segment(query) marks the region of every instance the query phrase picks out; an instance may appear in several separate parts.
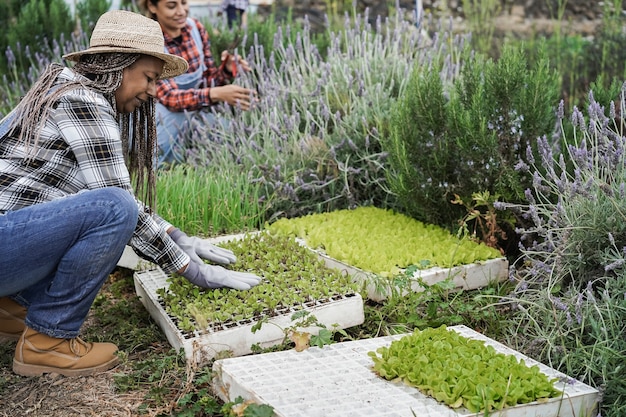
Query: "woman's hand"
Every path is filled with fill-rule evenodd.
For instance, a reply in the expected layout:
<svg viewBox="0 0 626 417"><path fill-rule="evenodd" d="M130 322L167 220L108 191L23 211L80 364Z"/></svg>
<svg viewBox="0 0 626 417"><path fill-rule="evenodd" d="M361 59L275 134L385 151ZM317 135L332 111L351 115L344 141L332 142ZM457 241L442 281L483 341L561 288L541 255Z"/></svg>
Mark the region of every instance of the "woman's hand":
<svg viewBox="0 0 626 417"><path fill-rule="evenodd" d="M236 54L236 55L230 53L225 49L221 54L221 61L229 72L234 75L236 74L239 67L244 71L249 72L251 69L248 63L245 59L242 59L240 55Z"/></svg>
<svg viewBox="0 0 626 417"><path fill-rule="evenodd" d="M236 85L231 84L229 85L212 87L210 90L210 98L212 102L224 102L234 107L239 107L243 110L249 110L252 104L258 100L256 97L256 91Z"/></svg>

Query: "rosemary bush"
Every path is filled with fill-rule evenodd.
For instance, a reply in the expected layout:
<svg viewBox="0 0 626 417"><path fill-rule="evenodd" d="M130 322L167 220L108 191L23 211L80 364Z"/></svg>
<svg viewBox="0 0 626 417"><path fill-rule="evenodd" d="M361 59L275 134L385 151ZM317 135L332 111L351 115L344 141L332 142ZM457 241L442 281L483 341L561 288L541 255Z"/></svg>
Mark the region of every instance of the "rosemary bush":
<svg viewBox="0 0 626 417"><path fill-rule="evenodd" d="M520 48L506 47L497 62L475 54L467 48L457 50L458 61L465 61L458 76L445 67L450 59L435 62L427 68L416 67L392 117L392 133L388 142L382 142L389 155L388 184L397 196L403 211L423 222L452 228L463 216L463 208L450 203L457 195L470 202L472 193L486 191L510 202L523 201L527 180L513 168L537 136L550 133L554 128L554 112L551 106L558 96L558 78L556 73L548 68L545 58L530 68Z"/></svg>
<svg viewBox="0 0 626 417"><path fill-rule="evenodd" d="M614 100L602 107L590 92L585 115L575 107L569 120L564 117L563 102L557 112L560 124L559 134L569 136L563 141L570 144L560 153L545 136L539 140L539 158L530 160L530 165L519 164L519 168L528 172L534 184L526 193L528 205L500 204L502 208L516 210L530 221L531 226L519 231L523 240L523 267L511 276L517 280L516 289L508 299L514 307L510 329L510 345L574 377L599 388L602 393L602 416L621 417L626 411L626 262L626 163L624 152L626 141L621 117L616 117L616 106ZM621 92L620 114L624 114L626 83Z"/></svg>

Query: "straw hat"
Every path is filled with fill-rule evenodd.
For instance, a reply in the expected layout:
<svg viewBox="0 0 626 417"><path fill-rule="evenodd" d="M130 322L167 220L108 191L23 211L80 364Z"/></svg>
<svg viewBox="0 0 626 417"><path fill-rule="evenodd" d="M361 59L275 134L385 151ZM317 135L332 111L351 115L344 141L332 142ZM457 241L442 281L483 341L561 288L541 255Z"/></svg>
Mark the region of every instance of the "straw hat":
<svg viewBox="0 0 626 417"><path fill-rule="evenodd" d="M64 55L63 58L73 61L78 61L83 55L115 52L144 54L156 57L164 61L164 68L160 78L163 79L177 76L187 71L188 67L187 61L181 57L164 52L164 37L159 23L138 13L122 10L114 10L104 14L98 19L90 39L90 47L85 50Z"/></svg>

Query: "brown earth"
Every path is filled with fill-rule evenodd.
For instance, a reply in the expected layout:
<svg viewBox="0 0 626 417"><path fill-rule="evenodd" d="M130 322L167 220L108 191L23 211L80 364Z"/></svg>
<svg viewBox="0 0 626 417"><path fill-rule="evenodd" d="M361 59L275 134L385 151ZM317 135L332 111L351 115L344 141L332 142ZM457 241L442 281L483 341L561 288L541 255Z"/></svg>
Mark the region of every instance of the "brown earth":
<svg viewBox="0 0 626 417"><path fill-rule="evenodd" d="M149 416L170 415L170 410L179 398L188 388L182 380L183 375L168 374L162 377L165 381L155 381L151 386L144 384L126 392L115 391L114 375L132 374L134 364L148 357L155 357L171 355L171 347L162 333L159 340L153 341L149 347L138 350L134 347L121 348L121 364L112 370L95 376L83 377L64 377L57 374L51 374L40 377L22 377L14 374L11 369L12 360L15 342L0 343L0 417L71 417L94 416L104 417L131 416ZM154 324L136 296L132 283L132 271L119 268L113 273L100 292L100 296L109 299L120 297L135 305L135 311L145 315L141 319L150 325ZM113 341L106 337L106 327L96 317L94 307L82 329L82 333L102 335L102 340ZM156 405L148 394L149 390L160 383L164 386L163 399ZM124 279L127 285L123 285L121 295L119 281ZM112 285L118 281L113 295Z"/></svg>

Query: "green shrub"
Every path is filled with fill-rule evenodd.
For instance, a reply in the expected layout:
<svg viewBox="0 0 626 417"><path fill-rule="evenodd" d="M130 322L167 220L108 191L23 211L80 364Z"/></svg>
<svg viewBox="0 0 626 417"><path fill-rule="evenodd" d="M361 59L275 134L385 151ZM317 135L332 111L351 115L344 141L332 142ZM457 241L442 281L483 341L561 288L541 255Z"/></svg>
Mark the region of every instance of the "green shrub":
<svg viewBox="0 0 626 417"><path fill-rule="evenodd" d="M534 36L520 44L522 48L526 51L530 63L538 62L540 59L541 51L545 51L545 54L550 57L549 66L553 69L560 75L561 81L561 95L566 101L566 107L570 108L575 105L579 104L581 98L588 90L590 79L587 70L589 63L587 50L591 41L578 34L563 36L550 36L546 38L542 36Z"/></svg>
<svg viewBox="0 0 626 417"><path fill-rule="evenodd" d="M64 38L68 38L75 28L75 24L67 4L64 0L30 0L20 10L16 23L7 29L6 38L15 55L18 68L27 69L31 64L28 58L29 52L25 49L32 49L33 53L41 50L45 51L53 48L55 41Z"/></svg>
<svg viewBox="0 0 626 417"><path fill-rule="evenodd" d="M100 16L111 8L112 0L79 0L76 4L76 13L79 18L82 30L89 37L90 37L96 22Z"/></svg>
<svg viewBox="0 0 626 417"><path fill-rule="evenodd" d="M437 62L427 69L416 68L395 109L392 120L390 140L382 142L389 155L388 183L407 213L418 220L451 228L464 216L463 208L450 203L457 195L470 202L473 192L488 191L493 195L498 195L505 201L522 201L529 181L514 169L525 156L526 148L540 135L549 134L554 128L555 115L551 104L557 101L559 84L557 74L549 69L545 58L530 68L520 48L506 47L497 62L464 50L465 64L459 77L454 77L449 86L441 75L443 63Z"/></svg>

